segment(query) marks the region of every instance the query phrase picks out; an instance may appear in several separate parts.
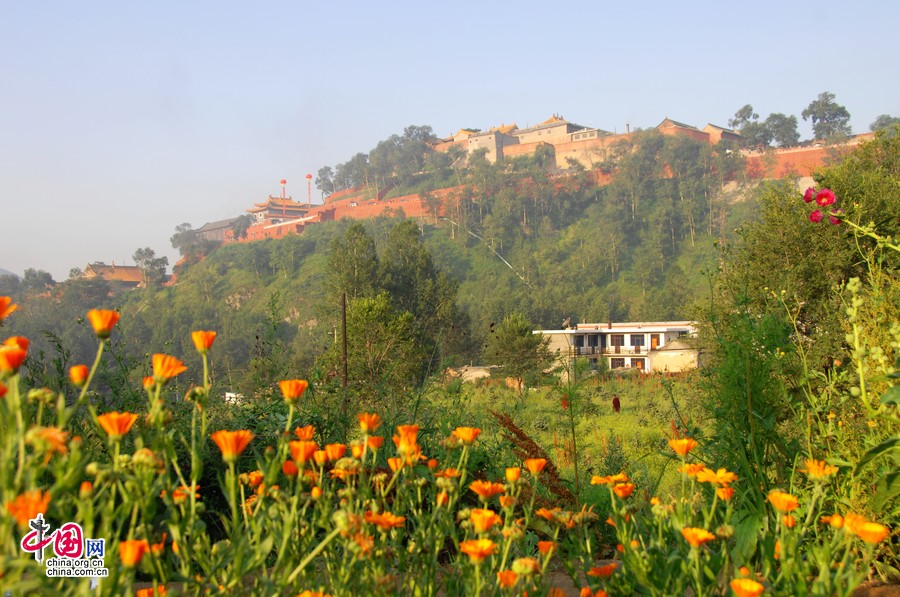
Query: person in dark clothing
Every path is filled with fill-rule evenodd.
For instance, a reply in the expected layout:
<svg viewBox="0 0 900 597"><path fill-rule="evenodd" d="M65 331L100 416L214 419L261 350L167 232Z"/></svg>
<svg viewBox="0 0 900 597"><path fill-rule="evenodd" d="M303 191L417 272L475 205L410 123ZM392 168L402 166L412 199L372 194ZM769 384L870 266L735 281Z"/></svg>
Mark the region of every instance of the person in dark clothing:
<svg viewBox="0 0 900 597"><path fill-rule="evenodd" d="M620 400L618 396L614 394L612 402L612 404L614 412L618 413L620 411L621 405Z"/></svg>

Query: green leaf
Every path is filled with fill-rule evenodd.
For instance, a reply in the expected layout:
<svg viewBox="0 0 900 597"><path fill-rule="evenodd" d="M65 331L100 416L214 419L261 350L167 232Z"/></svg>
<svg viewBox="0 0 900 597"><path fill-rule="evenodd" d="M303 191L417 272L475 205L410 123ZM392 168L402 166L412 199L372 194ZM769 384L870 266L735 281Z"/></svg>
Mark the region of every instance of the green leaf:
<svg viewBox="0 0 900 597"><path fill-rule="evenodd" d="M891 450L894 450L900 448L900 436L896 436L886 440L880 444L867 451L860 459L853 473L855 475L859 473L866 465L874 459Z"/></svg>
<svg viewBox="0 0 900 597"><path fill-rule="evenodd" d="M894 472L886 475L876 483L876 487L875 496L873 502L873 507L880 511L896 497L900 492L900 472Z"/></svg>
<svg viewBox="0 0 900 597"><path fill-rule="evenodd" d="M900 402L900 385L896 386L893 386L890 388L882 395L880 400L883 405L888 405L897 406Z"/></svg>

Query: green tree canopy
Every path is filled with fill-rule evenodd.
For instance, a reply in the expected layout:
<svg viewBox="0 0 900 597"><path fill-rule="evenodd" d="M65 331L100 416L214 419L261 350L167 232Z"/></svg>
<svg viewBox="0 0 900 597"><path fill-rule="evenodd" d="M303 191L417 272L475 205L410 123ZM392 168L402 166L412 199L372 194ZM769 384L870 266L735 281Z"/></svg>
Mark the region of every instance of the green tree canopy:
<svg viewBox="0 0 900 597"><path fill-rule="evenodd" d="M851 128L849 124L850 114L845 107L836 103L834 94L829 92L821 92L817 99L812 101L801 114L804 120L811 120L814 134L817 139L828 139L835 136L851 134Z"/></svg>
<svg viewBox="0 0 900 597"><path fill-rule="evenodd" d="M521 313L516 312L508 315L498 324L492 324L492 329L487 339L483 357L486 363L500 366L495 374L517 380L520 388L528 381L536 378L551 365L553 357L548 348L549 339L540 334L533 333L534 328Z"/></svg>

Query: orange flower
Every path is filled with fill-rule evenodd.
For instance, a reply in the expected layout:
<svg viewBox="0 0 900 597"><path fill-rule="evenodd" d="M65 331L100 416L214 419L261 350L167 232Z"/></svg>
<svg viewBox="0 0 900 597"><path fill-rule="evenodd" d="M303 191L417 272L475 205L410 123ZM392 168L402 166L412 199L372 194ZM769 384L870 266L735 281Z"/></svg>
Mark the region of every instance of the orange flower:
<svg viewBox="0 0 900 597"><path fill-rule="evenodd" d="M698 445L698 442L692 438L687 437L679 439L673 439L669 440L670 447L682 458L686 457L687 454Z"/></svg>
<svg viewBox="0 0 900 597"><path fill-rule="evenodd" d="M27 352L30 342L26 337L20 336L11 336L4 341L3 345L12 347L16 347L21 349Z"/></svg>
<svg viewBox="0 0 900 597"><path fill-rule="evenodd" d="M734 473L730 472L723 468L713 471L707 468L705 468L697 474L697 482L705 482L722 486L727 486L737 480L738 478Z"/></svg>
<svg viewBox="0 0 900 597"><path fill-rule="evenodd" d="M797 521L791 514L787 514L782 517L782 523L789 529L795 528Z"/></svg>
<svg viewBox="0 0 900 597"><path fill-rule="evenodd" d="M211 439L216 443L220 450L224 461L227 462L234 462L244 451L255 436L248 430L238 430L234 431L220 430L210 434Z"/></svg>
<svg viewBox="0 0 900 597"><path fill-rule="evenodd" d="M390 469L394 472L400 470L403 466L403 461L401 458L393 457L387 459Z"/></svg>
<svg viewBox="0 0 900 597"><path fill-rule="evenodd" d="M294 597L332 597L332 596L321 591L304 590Z"/></svg>
<svg viewBox="0 0 900 597"><path fill-rule="evenodd" d="M157 353L152 356L153 377L157 381L162 384L166 383L170 379L187 370L187 366L184 366L183 362L172 356Z"/></svg>
<svg viewBox="0 0 900 597"><path fill-rule="evenodd" d="M364 447L362 443L356 441L351 444L351 453L354 459L361 459L363 455L364 451Z"/></svg>
<svg viewBox="0 0 900 597"><path fill-rule="evenodd" d="M8 316L18 308L18 304L13 304L11 297L7 296L0 296L0 323Z"/></svg>
<svg viewBox="0 0 900 597"><path fill-rule="evenodd" d="M447 468L440 471L435 471L434 474L435 477L444 478L455 478L460 476L460 472L454 468Z"/></svg>
<svg viewBox="0 0 900 597"><path fill-rule="evenodd" d="M358 419L361 431L365 434L371 433L377 430L381 424L381 419L377 414L371 413L358 413Z"/></svg>
<svg viewBox="0 0 900 597"><path fill-rule="evenodd" d="M535 511L535 515L543 518L548 521L555 521L558 513L562 513L560 508L553 508L551 511L543 507Z"/></svg>
<svg viewBox="0 0 900 597"><path fill-rule="evenodd" d="M380 449L383 444L384 438L379 436L368 436L366 442L367 440L367 445L369 449L376 450Z"/></svg>
<svg viewBox="0 0 900 597"><path fill-rule="evenodd" d="M315 431L314 425L305 425L307 426L295 428L294 433L300 441L312 441Z"/></svg>
<svg viewBox="0 0 900 597"><path fill-rule="evenodd" d="M167 591L166 586L161 584L156 587L152 587L140 589L136 591L136 597L163 597L167 595Z"/></svg>
<svg viewBox="0 0 900 597"><path fill-rule="evenodd" d="M635 487L634 483L618 483L613 486L613 493L620 498L626 498L632 495Z"/></svg>
<svg viewBox="0 0 900 597"><path fill-rule="evenodd" d="M294 477L299 474L299 470L295 463L290 460L286 460L283 464L282 471L286 476L290 477Z"/></svg>
<svg viewBox="0 0 900 597"><path fill-rule="evenodd" d="M776 540L774 547L774 554L773 552L774 559L779 560L781 559L781 545L780 540Z"/></svg>
<svg viewBox="0 0 900 597"><path fill-rule="evenodd" d="M625 483L629 481L628 476L624 473L620 473L615 475L609 476L593 476L591 480L592 485L612 484L619 483Z"/></svg>
<svg viewBox="0 0 900 597"><path fill-rule="evenodd" d="M206 355L212 346L218 333L214 331L193 331L191 335L196 349L201 355Z"/></svg>
<svg viewBox="0 0 900 597"><path fill-rule="evenodd" d="M93 484L89 481L83 481L80 486L79 496L84 499L89 498L93 491Z"/></svg>
<svg viewBox="0 0 900 597"><path fill-rule="evenodd" d="M419 459L421 455L421 450L417 443L417 434L420 428L416 425L402 425L397 427L398 435L392 438L397 448L397 452L404 460L406 464L411 465L416 463Z"/></svg>
<svg viewBox="0 0 900 597"><path fill-rule="evenodd" d="M513 586L517 582L518 578L518 574L511 570L505 570L497 572L497 576L500 587L504 588L508 588Z"/></svg>
<svg viewBox="0 0 900 597"><path fill-rule="evenodd" d="M338 460L342 458L346 452L347 446L344 444L336 443L338 444L328 444L325 446L325 450L328 460L333 462Z"/></svg>
<svg viewBox="0 0 900 597"><path fill-rule="evenodd" d="M150 549L148 542L143 539L139 540L128 540L119 542L119 553L120 559L123 565L129 568L137 566L142 559L144 554Z"/></svg>
<svg viewBox="0 0 900 597"><path fill-rule="evenodd" d="M823 461L812 459L805 459L806 469L801 469L812 481L823 481L838 471L838 467L830 465Z"/></svg>
<svg viewBox="0 0 900 597"><path fill-rule="evenodd" d="M470 484L469 488L477 494L482 500L487 501L495 495L503 493L505 491L505 487L503 484L480 480L476 480Z"/></svg>
<svg viewBox="0 0 900 597"><path fill-rule="evenodd" d="M402 516L397 516L389 512L378 513L370 512L366 512L364 516L365 522L377 526L383 531L388 531L394 528L400 528L404 526L406 518Z"/></svg>
<svg viewBox="0 0 900 597"><path fill-rule="evenodd" d="M798 499L794 496L788 493L782 492L778 490L771 490L768 495L768 500L777 511L786 513L795 510L799 505Z"/></svg>
<svg viewBox="0 0 900 597"><path fill-rule="evenodd" d="M516 498L513 496L502 495L498 498L500 503L501 507L508 508L514 506L516 502Z"/></svg>
<svg viewBox="0 0 900 597"><path fill-rule="evenodd" d="M247 484L252 488L259 486L264 480L264 474L259 470L255 470L247 474Z"/></svg>
<svg viewBox="0 0 900 597"><path fill-rule="evenodd" d="M649 502L652 506L659 505L661 502L659 498L655 496L651 498Z"/></svg>
<svg viewBox="0 0 900 597"><path fill-rule="evenodd" d="M437 494L436 499L436 505L440 507L441 506L446 506L449 502L449 497L448 492L442 491Z"/></svg>
<svg viewBox="0 0 900 597"><path fill-rule="evenodd" d="M70 367L69 374L70 380L73 385L78 388L82 388L85 384L89 373L89 368L85 365L81 364Z"/></svg>
<svg viewBox="0 0 900 597"><path fill-rule="evenodd" d="M740 578L738 579L733 579L730 583L731 588L737 597L758 597L764 592L764 586L758 582L754 580L746 578Z"/></svg>
<svg viewBox="0 0 900 597"><path fill-rule="evenodd" d="M472 427L458 427L451 433L464 444L468 445L475 441L475 440L481 432L481 429Z"/></svg>
<svg viewBox="0 0 900 597"><path fill-rule="evenodd" d="M732 499L734 492L734 488L730 487L722 487L716 489L716 493L719 498L724 501L729 501Z"/></svg>
<svg viewBox="0 0 900 597"><path fill-rule="evenodd" d="M706 469L705 465L701 463L689 463L691 464L686 464L676 469L689 477L695 476L702 471Z"/></svg>
<svg viewBox="0 0 900 597"><path fill-rule="evenodd" d="M313 454L313 460L317 465L322 466L328 461L327 454L325 450L316 450Z"/></svg>
<svg viewBox="0 0 900 597"><path fill-rule="evenodd" d="M0 398L4 397L7 393L8 392L8 388L4 384L0 383Z"/></svg>
<svg viewBox="0 0 900 597"><path fill-rule="evenodd" d="M704 543L715 539L715 535L704 529L700 528L684 527L681 531L686 541L693 547L698 547Z"/></svg>
<svg viewBox="0 0 900 597"><path fill-rule="evenodd" d="M310 441L290 441L289 444L290 449L293 460L298 463L303 464L309 461L309 460L318 449L318 445L314 442Z"/></svg>
<svg viewBox="0 0 900 597"><path fill-rule="evenodd" d="M616 563L611 563L602 566L596 567L592 567L587 573L588 576L593 576L603 578L608 578L615 572L618 567Z"/></svg>
<svg viewBox="0 0 900 597"><path fill-rule="evenodd" d="M476 508L471 510L470 521L476 532L483 533L488 531L496 524L502 523L501 517L494 512L488 509L482 509Z"/></svg>
<svg viewBox="0 0 900 597"><path fill-rule="evenodd" d="M521 469L518 467L509 467L511 468L506 468L505 475L508 482L513 483L519 480L521 475Z"/></svg>
<svg viewBox="0 0 900 597"><path fill-rule="evenodd" d="M145 376L142 381L142 386L145 390L149 390L154 387L156 382L152 376Z"/></svg>
<svg viewBox="0 0 900 597"><path fill-rule="evenodd" d="M171 496L173 503L177 505L184 504L190 496L190 487L181 485L173 489ZM200 495L196 490L199 490L199 485L195 485L195 493L194 494L195 499L199 499ZM164 489L160 494L160 498L163 498L168 494Z"/></svg>
<svg viewBox="0 0 900 597"><path fill-rule="evenodd" d="M17 372L23 363L27 355L27 351L15 346L4 345L0 347L0 374L11 374Z"/></svg>
<svg viewBox="0 0 900 597"><path fill-rule="evenodd" d="M543 471L547 463L546 459L540 458L531 458L524 461L525 466L532 474L536 476Z"/></svg>
<svg viewBox="0 0 900 597"><path fill-rule="evenodd" d="M556 542L552 541L538 541L537 546L539 551L542 555L546 556L553 551L556 547Z"/></svg>
<svg viewBox="0 0 900 597"><path fill-rule="evenodd" d="M278 383L284 398L287 403L294 403L301 398L303 394L307 389L309 384L306 380L290 379L292 380L283 380Z"/></svg>
<svg viewBox="0 0 900 597"><path fill-rule="evenodd" d="M836 529L841 529L844 525L844 517L839 514L835 514L831 516L822 516L819 521L824 524L828 524Z"/></svg>
<svg viewBox="0 0 900 597"><path fill-rule="evenodd" d="M313 499L316 500L320 499L323 493L322 489L318 486L313 486L310 493Z"/></svg>
<svg viewBox="0 0 900 597"><path fill-rule="evenodd" d="M494 553L497 547L495 543L489 539L474 539L461 542L459 546L460 551L468 555L473 563L479 563Z"/></svg>
<svg viewBox="0 0 900 597"><path fill-rule="evenodd" d="M68 448L66 444L68 433L56 427L35 427L26 432L26 442L45 452L45 465L54 453L58 453L62 455L68 454Z"/></svg>
<svg viewBox="0 0 900 597"><path fill-rule="evenodd" d="M845 525L851 534L855 535L867 543L876 544L884 540L890 533L889 529L885 526L874 522L869 521L863 517L852 513L848 513L845 518Z"/></svg>
<svg viewBox="0 0 900 597"><path fill-rule="evenodd" d="M46 514L51 497L49 492L43 492L39 490L25 492L6 504L6 509L15 520L19 526L23 528L28 526L29 521L37 516L37 514Z"/></svg>
<svg viewBox="0 0 900 597"><path fill-rule="evenodd" d="M101 310L93 309L88 312L87 316L94 330L96 336L101 339L105 339L109 337L113 328L119 319L119 312L111 310Z"/></svg>
<svg viewBox="0 0 900 597"><path fill-rule="evenodd" d="M167 533L163 533L160 543L150 544L150 550L153 555L159 556L163 551L165 543L167 537Z"/></svg>
<svg viewBox="0 0 900 597"><path fill-rule="evenodd" d="M138 418L138 414L126 413L112 412L97 416L98 422L112 441L117 441L128 432Z"/></svg>

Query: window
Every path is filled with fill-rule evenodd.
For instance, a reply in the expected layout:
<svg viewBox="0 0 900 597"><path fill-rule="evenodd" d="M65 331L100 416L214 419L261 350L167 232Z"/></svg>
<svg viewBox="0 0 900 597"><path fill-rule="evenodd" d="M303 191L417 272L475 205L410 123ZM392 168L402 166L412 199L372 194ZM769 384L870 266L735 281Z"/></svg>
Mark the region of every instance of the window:
<svg viewBox="0 0 900 597"><path fill-rule="evenodd" d="M632 360L631 358L631 363L632 367L643 370L645 369L645 359L641 358L633 358Z"/></svg>
<svg viewBox="0 0 900 597"><path fill-rule="evenodd" d="M644 334L632 334L630 337L631 342L631 346L644 346Z"/></svg>
<svg viewBox="0 0 900 597"><path fill-rule="evenodd" d="M625 358L612 358L610 361L610 369L622 368L626 367L625 366Z"/></svg>

